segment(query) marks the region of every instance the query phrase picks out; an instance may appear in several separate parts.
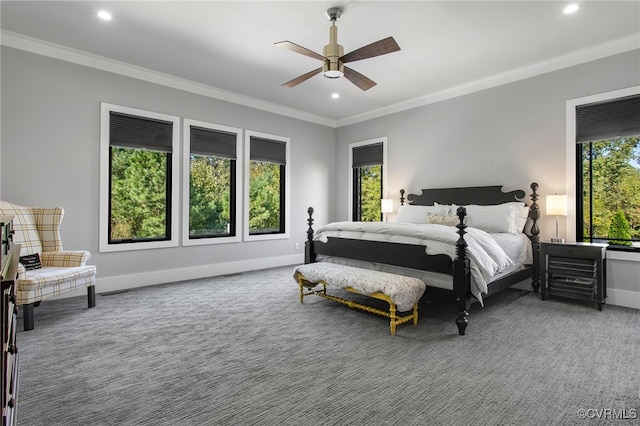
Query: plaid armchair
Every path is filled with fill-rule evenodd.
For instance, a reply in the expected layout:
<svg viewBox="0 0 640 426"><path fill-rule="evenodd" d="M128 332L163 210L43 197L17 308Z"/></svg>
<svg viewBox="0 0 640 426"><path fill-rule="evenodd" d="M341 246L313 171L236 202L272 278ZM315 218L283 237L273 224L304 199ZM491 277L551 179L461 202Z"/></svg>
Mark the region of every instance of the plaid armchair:
<svg viewBox="0 0 640 426"><path fill-rule="evenodd" d="M90 252L82 250L72 251L63 249L59 230L64 213L62 207L48 208L25 207L0 200L0 214L13 217L14 243L21 244L20 259L16 284L16 304L22 305L23 313L24 331L34 329L34 306L38 306L41 301L75 289L87 287L88 308L95 307L95 288L96 266L85 264L90 257Z"/></svg>

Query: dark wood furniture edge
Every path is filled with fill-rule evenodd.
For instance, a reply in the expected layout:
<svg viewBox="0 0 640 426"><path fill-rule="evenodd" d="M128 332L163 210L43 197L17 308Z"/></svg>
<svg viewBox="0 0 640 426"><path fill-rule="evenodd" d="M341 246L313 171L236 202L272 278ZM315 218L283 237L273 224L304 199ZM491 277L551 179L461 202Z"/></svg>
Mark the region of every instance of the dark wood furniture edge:
<svg viewBox="0 0 640 426"><path fill-rule="evenodd" d="M522 201L524 204L524 199L526 195L523 190L515 190L507 192L503 192L501 185L489 186L466 187L448 188L422 189L420 194L408 194L406 198L411 205L433 205L436 203L444 205L448 204L469 205L467 204L488 205L494 205L507 202Z"/></svg>
<svg viewBox="0 0 640 426"><path fill-rule="evenodd" d="M16 338L16 319L17 309L15 294L15 281L17 274L21 245L12 243L13 229L2 244L9 247L8 253L0 262L0 270L3 274L0 278L2 290L2 302L3 306L2 319L2 383L1 387L2 413L2 425L12 425L16 424L19 371L19 356ZM8 357L12 357L12 368L8 371ZM12 316L10 329L6 315ZM6 215L0 219L5 226L4 220ZM1 261L8 262L3 265ZM10 292L8 298L6 291Z"/></svg>

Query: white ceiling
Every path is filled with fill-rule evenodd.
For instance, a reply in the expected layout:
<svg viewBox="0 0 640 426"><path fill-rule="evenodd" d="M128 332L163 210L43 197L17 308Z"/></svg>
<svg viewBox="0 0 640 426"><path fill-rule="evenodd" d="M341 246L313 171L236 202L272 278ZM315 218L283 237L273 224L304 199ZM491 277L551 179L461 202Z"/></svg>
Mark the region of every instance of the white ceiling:
<svg viewBox="0 0 640 426"><path fill-rule="evenodd" d="M572 15L564 15L561 10L570 2L562 1L223 1L1 1L2 44L34 51L41 49L53 56L73 58L77 62L110 69L130 69L200 89L204 93L277 112L298 111L314 121L339 125L515 80L617 53L640 48L640 1L579 1L580 10ZM338 40L346 53L388 36L393 36L401 48L399 52L351 63L350 67L379 83L365 93L343 78L331 80L318 75L293 88L282 87L282 83L321 66L320 61L273 46L275 42L288 40L320 53L329 40L330 23L324 13L333 6L343 7L343 15L338 22ZM110 11L114 19L108 22L99 20L95 13L102 8ZM80 61L77 50L92 54ZM128 68L104 58L134 65ZM341 95L338 100L330 98L335 91ZM34 42L34 38L48 43Z"/></svg>

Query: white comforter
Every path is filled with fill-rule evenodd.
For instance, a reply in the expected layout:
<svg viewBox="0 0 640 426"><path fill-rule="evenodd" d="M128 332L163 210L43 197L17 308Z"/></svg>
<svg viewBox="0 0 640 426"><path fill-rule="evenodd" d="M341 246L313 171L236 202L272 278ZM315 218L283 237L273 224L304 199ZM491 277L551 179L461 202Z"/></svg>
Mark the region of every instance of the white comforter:
<svg viewBox="0 0 640 426"><path fill-rule="evenodd" d="M430 255L443 254L455 260L455 242L460 238L455 227L436 224L423 224L372 222L334 222L321 227L315 232L314 241L326 242L329 237L360 239L410 244L424 245L426 253ZM514 263L496 242L490 234L477 228L467 227L464 238L468 246L467 252L470 261L472 280L472 294L481 301L481 295L487 293L487 283L491 277Z"/></svg>

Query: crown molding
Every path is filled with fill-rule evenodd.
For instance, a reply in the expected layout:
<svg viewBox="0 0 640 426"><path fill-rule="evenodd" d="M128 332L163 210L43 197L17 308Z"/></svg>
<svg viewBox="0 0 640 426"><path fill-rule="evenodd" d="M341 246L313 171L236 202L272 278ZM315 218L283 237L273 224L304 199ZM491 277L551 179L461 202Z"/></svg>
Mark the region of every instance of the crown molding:
<svg viewBox="0 0 640 426"><path fill-rule="evenodd" d="M334 128L336 127L336 120L281 105L242 95L167 74L75 49L8 31L2 30L0 34L0 44L9 47L96 69L196 94L284 116Z"/></svg>
<svg viewBox="0 0 640 426"><path fill-rule="evenodd" d="M569 54L516 69L435 93L409 100L365 113L338 120L337 127L341 127L400 112L468 94L554 71L633 50L640 49L640 35L635 35L626 38L576 51Z"/></svg>
<svg viewBox="0 0 640 426"><path fill-rule="evenodd" d="M2 30L0 34L0 44L9 47L113 73L216 99L233 103L268 112L329 127L336 128L358 123L453 98L524 79L640 48L640 36L636 35L584 49L551 59L441 91L342 119L338 120L309 113L303 111L224 90L167 74L60 45L8 31Z"/></svg>

